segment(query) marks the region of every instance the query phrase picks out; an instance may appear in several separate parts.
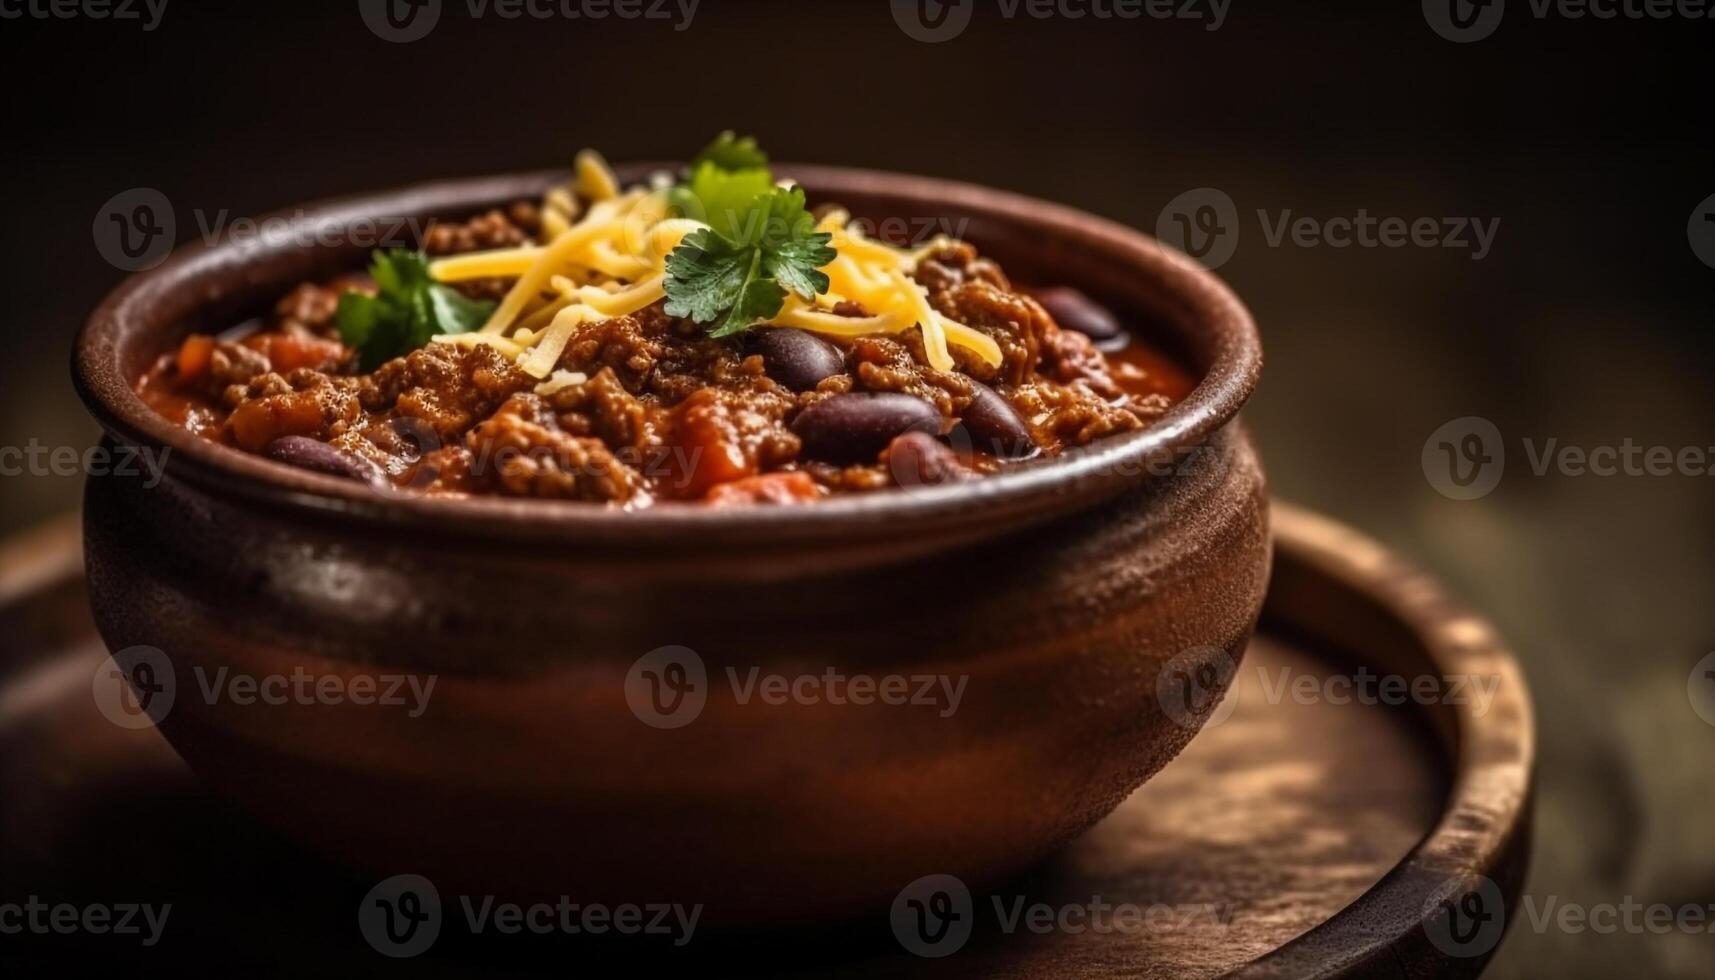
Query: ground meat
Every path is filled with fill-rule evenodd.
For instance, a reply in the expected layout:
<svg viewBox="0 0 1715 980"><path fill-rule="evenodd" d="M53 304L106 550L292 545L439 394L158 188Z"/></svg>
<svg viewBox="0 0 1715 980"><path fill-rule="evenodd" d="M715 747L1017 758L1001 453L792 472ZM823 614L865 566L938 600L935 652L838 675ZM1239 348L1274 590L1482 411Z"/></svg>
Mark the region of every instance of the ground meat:
<svg viewBox="0 0 1715 980"><path fill-rule="evenodd" d="M466 479L478 487L511 496L626 503L641 492L642 483L637 470L619 461L599 439L573 435L560 429L548 407L536 395L518 395L507 401L491 417L475 426L464 440L471 459Z"/></svg>
<svg viewBox="0 0 1715 980"><path fill-rule="evenodd" d="M482 250L512 247L531 243L539 227L540 217L536 205L520 201L506 210L494 209L462 222L435 222L424 235L423 248L429 255L450 255Z"/></svg>
<svg viewBox="0 0 1715 980"><path fill-rule="evenodd" d="M815 481L832 492L872 492L896 485L893 476L885 467L874 465L836 466L809 460L802 465Z"/></svg>
<svg viewBox="0 0 1715 980"><path fill-rule="evenodd" d="M1010 283L998 264L979 255L974 246L961 242L952 242L932 250L920 263L913 277L931 291L951 289L965 282L984 282L1003 291L1012 291Z"/></svg>
<svg viewBox="0 0 1715 980"><path fill-rule="evenodd" d="M1062 384L1082 386L1105 400L1118 399L1123 393L1110 373L1107 360L1088 337L1082 334L1055 328L1045 335L1042 352L1041 373Z"/></svg>
<svg viewBox="0 0 1715 980"><path fill-rule="evenodd" d="M712 387L735 392L753 391L762 397L791 394L767 377L761 357L746 356L738 345L709 338L701 328L684 321L669 320L665 332L670 341L648 386L651 392L669 403L680 401L702 388ZM659 313L659 305L651 310Z"/></svg>
<svg viewBox="0 0 1715 980"><path fill-rule="evenodd" d="M342 288L303 282L275 305L275 314L280 330L299 328L322 337L338 339L333 322Z"/></svg>
<svg viewBox="0 0 1715 980"><path fill-rule="evenodd" d="M898 392L920 398L933 404L949 419L958 417L969 403L972 391L969 379L959 374L939 372L925 366L919 334L912 332L894 337L877 335L859 338L852 343L847 359L848 369L855 379L857 388L870 391Z"/></svg>
<svg viewBox="0 0 1715 980"><path fill-rule="evenodd" d="M474 474L475 464L473 454L464 445L434 450L423 455L406 469L407 478L403 485L429 492L470 494L479 492L481 488Z"/></svg>
<svg viewBox="0 0 1715 980"><path fill-rule="evenodd" d="M326 441L342 436L362 416L362 407L351 379L335 378L315 370L301 369L286 377L271 372L254 379L245 388L247 396L239 401L226 423L235 444L248 451L258 452L274 439L288 435L306 436Z"/></svg>
<svg viewBox="0 0 1715 980"><path fill-rule="evenodd" d="M1002 363L997 370L961 349L954 351L959 370L986 383L1020 384L1027 381L1036 368L1047 336L1060 332L1048 315L1032 298L1013 292L995 263L979 258L971 246L961 243L937 250L918 265L917 278L929 291L931 302L940 313L988 335L1001 347Z"/></svg>
<svg viewBox="0 0 1715 980"><path fill-rule="evenodd" d="M431 256L460 254L480 250L516 247L533 242L540 227L540 215L536 206L528 202L518 202L505 210L495 209L462 222L437 222L429 227L422 243L424 251ZM491 278L461 282L458 287L463 294L475 299L499 299L510 289L511 280Z"/></svg>
<svg viewBox="0 0 1715 980"><path fill-rule="evenodd" d="M246 387L252 379L271 371L271 366L266 354L239 343L228 341L216 341L210 359L209 373L206 384L210 390L223 393L228 404L233 407L247 395Z"/></svg>
<svg viewBox="0 0 1715 980"><path fill-rule="evenodd" d="M582 383L569 386L548 396L548 402L559 415L558 420L567 431L583 436L595 436L611 447L639 450L659 441L658 434L665 422L666 410L657 402L644 400L623 385L612 368L605 367Z"/></svg>
<svg viewBox="0 0 1715 980"><path fill-rule="evenodd" d="M580 332L562 355L558 367L587 375L585 380L547 396L563 431L594 437L653 482L659 495L685 499L699 498L717 486L787 464L796 456L800 442L784 425L798 405L797 397L768 378L760 357L747 356L730 343L710 339L703 329L666 316L659 303L634 315L595 323Z"/></svg>
<svg viewBox="0 0 1715 980"><path fill-rule="evenodd" d="M635 314L589 324L573 338L559 360L559 368L592 376L604 370L611 370L628 391L643 392L660 359L665 353L665 316L655 314L656 307Z"/></svg>
<svg viewBox="0 0 1715 980"><path fill-rule="evenodd" d="M1015 388L1008 395L1013 407L1036 429L1039 444L1046 442L1053 449L1084 445L1099 438L1143 428L1147 421L1130 405L1114 405L1084 388L1054 384L1034 383Z"/></svg>
<svg viewBox="0 0 1715 980"><path fill-rule="evenodd" d="M283 375L302 368L323 372L337 371L345 366L349 353L342 345L315 332L295 318L286 318L283 312L280 327L238 340L199 338L207 352L206 358L193 377L181 377L176 380L183 391L192 392L230 409L251 396L251 381L270 374ZM301 289L293 294L308 303Z"/></svg>
<svg viewBox="0 0 1715 980"><path fill-rule="evenodd" d="M445 443L454 442L476 422L491 415L508 397L533 387L536 380L520 370L495 348L483 345L465 347L435 343L387 363L359 381L358 393L364 408L372 412L386 412L421 420Z"/></svg>

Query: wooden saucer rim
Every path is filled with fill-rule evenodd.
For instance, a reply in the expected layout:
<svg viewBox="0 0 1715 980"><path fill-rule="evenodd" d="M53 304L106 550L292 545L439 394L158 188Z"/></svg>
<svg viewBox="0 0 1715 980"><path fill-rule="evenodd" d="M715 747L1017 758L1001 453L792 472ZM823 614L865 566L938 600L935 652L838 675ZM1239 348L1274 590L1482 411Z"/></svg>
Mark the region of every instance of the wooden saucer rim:
<svg viewBox="0 0 1715 980"><path fill-rule="evenodd" d="M1508 646L1489 622L1452 597L1433 578L1362 533L1309 510L1276 502L1271 510L1277 545L1273 583L1260 632L1274 625L1305 629L1303 606L1293 601L1295 594L1331 589L1367 607L1363 619L1404 628L1421 649L1403 651L1385 668L1409 677L1426 670L1440 676L1497 680L1488 705L1442 703L1423 707L1424 721L1437 738L1452 776L1448 797L1434 828L1398 865L1348 907L1296 939L1225 975L1230 980L1442 976L1452 963L1464 962L1474 977L1500 947L1499 939L1450 954L1431 938L1451 907L1491 883L1502 899L1502 917L1520 894L1528 860L1535 754L1535 714L1523 672ZM1371 647L1346 635L1353 621L1323 627L1325 641L1354 643L1369 661Z"/></svg>

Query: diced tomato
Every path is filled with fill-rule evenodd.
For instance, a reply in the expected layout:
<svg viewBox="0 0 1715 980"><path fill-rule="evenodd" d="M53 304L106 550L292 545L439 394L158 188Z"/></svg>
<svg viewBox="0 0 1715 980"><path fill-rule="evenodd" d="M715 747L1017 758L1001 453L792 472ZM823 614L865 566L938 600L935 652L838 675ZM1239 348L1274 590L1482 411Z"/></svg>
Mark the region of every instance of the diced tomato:
<svg viewBox="0 0 1715 980"><path fill-rule="evenodd" d="M347 348L338 342L306 334L286 333L268 334L264 350L274 371L284 373L300 368L327 370L337 367L347 356Z"/></svg>
<svg viewBox="0 0 1715 980"><path fill-rule="evenodd" d="M748 477L715 486L704 498L710 506L726 506L756 504L772 504L781 505L801 503L813 500L820 496L819 488L809 474L799 471L771 473Z"/></svg>
<svg viewBox="0 0 1715 980"><path fill-rule="evenodd" d="M182 343L176 356L176 379L181 382L197 382L208 372L215 344L212 336L201 334L194 334L187 337Z"/></svg>
<svg viewBox="0 0 1715 980"><path fill-rule="evenodd" d="M670 477L666 492L681 499L699 499L714 487L756 474L756 464L745 452L738 433L724 405L705 390L694 395L679 406L669 440L670 455L667 461Z"/></svg>
<svg viewBox="0 0 1715 980"><path fill-rule="evenodd" d="M314 392L294 392L242 402L231 414L227 424L234 439L241 448L251 452L258 452L277 437L288 435L320 436L325 421L320 401Z"/></svg>

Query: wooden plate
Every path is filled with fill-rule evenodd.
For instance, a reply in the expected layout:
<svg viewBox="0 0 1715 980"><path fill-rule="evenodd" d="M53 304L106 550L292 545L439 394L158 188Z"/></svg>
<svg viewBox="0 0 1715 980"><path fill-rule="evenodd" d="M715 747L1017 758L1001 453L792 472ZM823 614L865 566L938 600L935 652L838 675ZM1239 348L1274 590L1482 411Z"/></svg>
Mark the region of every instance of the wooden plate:
<svg viewBox="0 0 1715 980"><path fill-rule="evenodd" d="M1528 695L1517 665L1488 626L1365 537L1307 512L1277 506L1278 556L1263 629L1239 670L1234 696L1184 754L1098 826L1034 873L949 906L906 888L895 912L811 934L697 934L681 947L659 937L470 934L461 900L442 895L442 932L411 972L455 976L636 967L643 959L696 974L1210 978L1475 975L1496 949L1525 870L1534 737ZM118 959L157 970L262 965L281 972L385 963L360 932L357 912L372 885L309 858L207 795L154 731L111 725L97 709L91 686L105 654L86 617L76 525L63 522L0 547L0 929L13 905L172 904L156 945L119 934L0 932L0 963L78 967Z"/></svg>

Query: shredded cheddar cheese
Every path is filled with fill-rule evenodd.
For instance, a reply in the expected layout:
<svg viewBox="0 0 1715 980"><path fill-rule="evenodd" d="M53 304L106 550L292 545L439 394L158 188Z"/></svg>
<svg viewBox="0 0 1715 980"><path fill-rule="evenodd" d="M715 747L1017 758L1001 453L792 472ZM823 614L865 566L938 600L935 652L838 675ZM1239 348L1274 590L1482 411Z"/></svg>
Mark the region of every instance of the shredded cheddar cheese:
<svg viewBox="0 0 1715 980"><path fill-rule="evenodd" d="M562 369L556 369L547 380L540 383L534 389L536 394L546 396L568 387L581 384L587 380L587 376L580 372L573 372Z"/></svg>
<svg viewBox="0 0 1715 980"><path fill-rule="evenodd" d="M494 347L506 355L516 359L524 353L524 347L514 339L477 333L450 335L439 335L433 338L434 342L469 348L480 344Z"/></svg>
<svg viewBox="0 0 1715 980"><path fill-rule="evenodd" d="M437 280L443 282L455 282L494 277L518 277L524 275L536 263L542 251L539 247L530 246L473 253L437 259L430 263L430 273Z"/></svg>
<svg viewBox="0 0 1715 980"><path fill-rule="evenodd" d="M670 180L659 174L648 185L624 190L601 156L586 150L575 159L573 187L550 190L543 200L541 244L436 259L429 268L435 280L448 283L507 277L515 281L479 333L436 337L437 341L463 345L488 344L514 358L522 370L543 381L537 390L545 394L584 381L583 376L556 367L571 339L587 324L636 313L664 299L667 256L704 223L675 215L666 198ZM1000 365L1002 354L994 339L937 311L926 289L911 278L921 260L951 239L940 238L912 251L867 238L844 211L833 211L817 223L817 230L829 233L838 256L824 270L830 285L811 302L789 294L780 314L757 327L786 326L842 338L920 330L928 366L941 371L954 370L953 348L959 348L991 365ZM840 302L858 303L868 315L854 318L830 312Z"/></svg>

